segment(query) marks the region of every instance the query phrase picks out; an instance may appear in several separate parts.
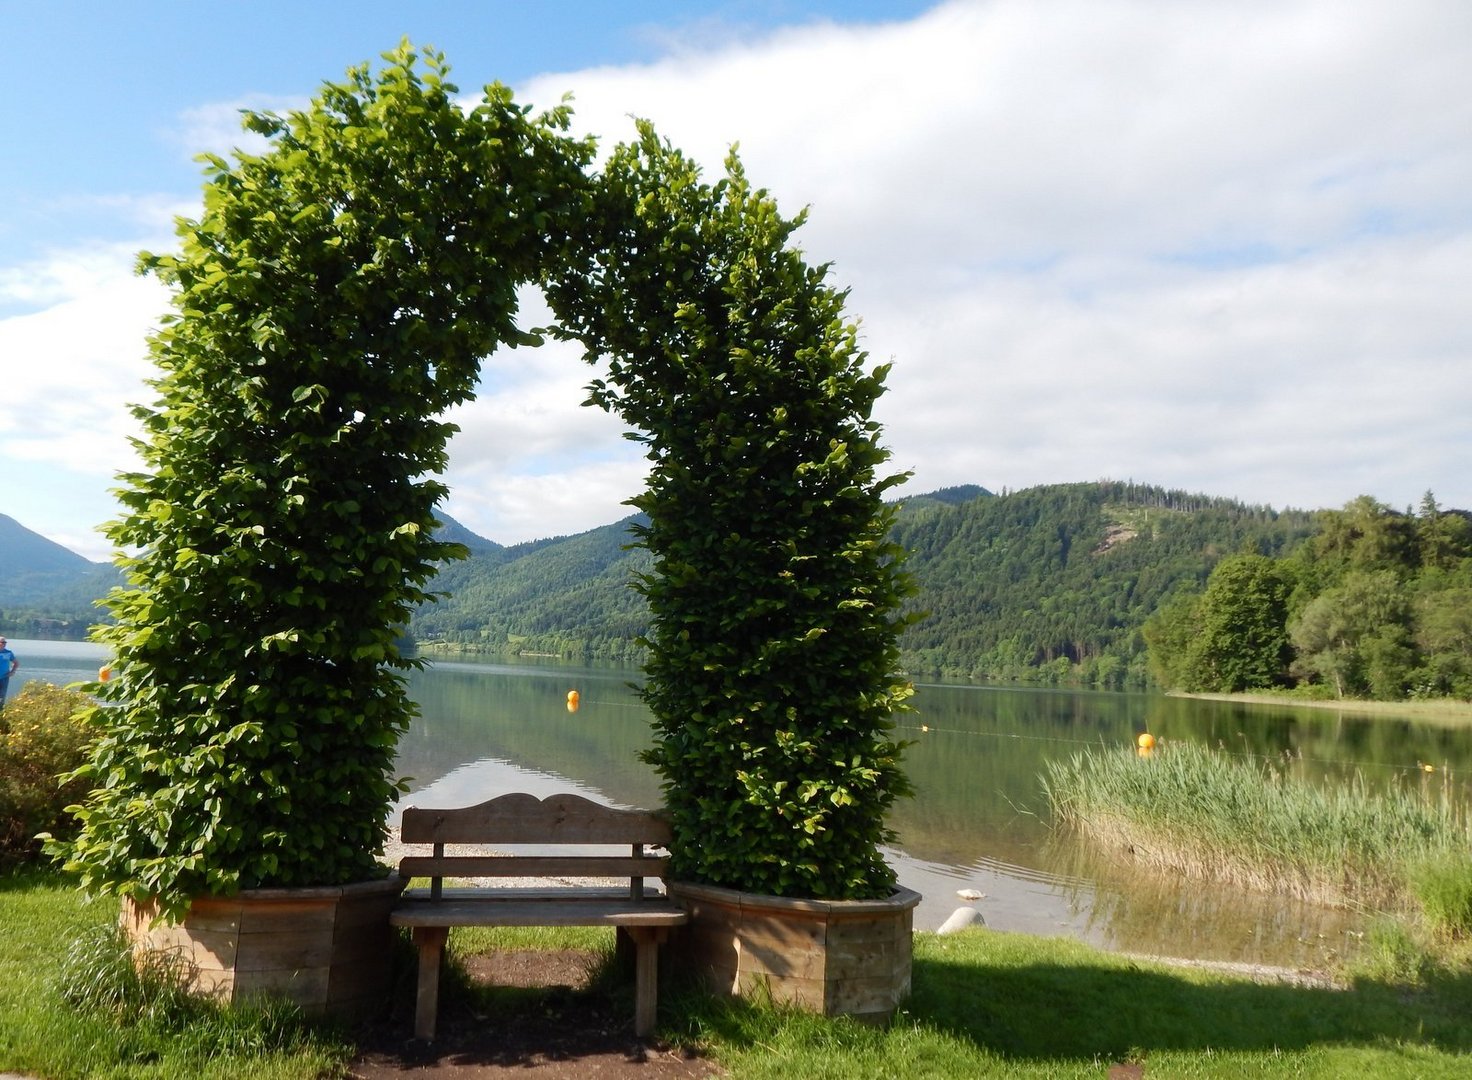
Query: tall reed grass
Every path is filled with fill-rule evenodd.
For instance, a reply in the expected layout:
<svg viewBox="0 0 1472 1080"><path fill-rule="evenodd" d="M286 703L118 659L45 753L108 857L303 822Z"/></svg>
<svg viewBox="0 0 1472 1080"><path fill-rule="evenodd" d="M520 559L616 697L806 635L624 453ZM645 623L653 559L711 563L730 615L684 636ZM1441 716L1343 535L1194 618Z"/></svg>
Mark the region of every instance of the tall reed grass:
<svg viewBox="0 0 1472 1080"><path fill-rule="evenodd" d="M1415 901L1411 878L1417 869L1465 853L1472 838L1467 817L1444 795L1435 798L1402 787L1372 792L1360 776L1336 786L1319 786L1267 764L1188 744L1172 744L1142 758L1132 749L1091 751L1048 764L1043 783L1057 821L1157 869L1342 906L1410 908Z"/></svg>

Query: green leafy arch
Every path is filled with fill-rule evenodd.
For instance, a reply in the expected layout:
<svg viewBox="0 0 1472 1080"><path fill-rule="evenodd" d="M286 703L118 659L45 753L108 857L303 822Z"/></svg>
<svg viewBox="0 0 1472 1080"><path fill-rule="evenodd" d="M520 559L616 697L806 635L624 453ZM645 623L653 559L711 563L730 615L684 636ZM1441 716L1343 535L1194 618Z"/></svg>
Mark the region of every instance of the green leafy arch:
<svg viewBox="0 0 1472 1080"><path fill-rule="evenodd" d="M909 691L895 670L906 578L888 532L877 425L869 416L886 372L867 371L842 299L787 241L795 228L732 162L714 186L647 126L595 173L593 143L569 137L566 106L534 116L497 83L463 109L442 56L403 44L376 74L363 65L291 115L247 114L246 126L268 140L264 152L207 159L202 216L178 221L180 251L139 260L172 288L174 313L152 337L155 403L137 408L143 469L121 475L122 516L108 527L130 582L106 601L117 621L96 634L115 651L114 680L102 685L79 837L54 847L87 886L158 901L177 915L194 895L249 887L338 884L373 876L398 788L391 771L396 743L413 715L394 638L429 591L436 564L464 553L433 533L449 434L442 411L473 396L481 357L534 339L516 325L518 287L540 282L566 335L609 368L588 399L629 421L653 462L649 489L634 501L651 520L637 539L655 554L655 570L637 584L652 606L647 698L660 736L648 758L662 776L676 831L677 871L692 879L788 895L839 897L885 894L893 879L879 854L885 809L905 789L889 719Z"/></svg>

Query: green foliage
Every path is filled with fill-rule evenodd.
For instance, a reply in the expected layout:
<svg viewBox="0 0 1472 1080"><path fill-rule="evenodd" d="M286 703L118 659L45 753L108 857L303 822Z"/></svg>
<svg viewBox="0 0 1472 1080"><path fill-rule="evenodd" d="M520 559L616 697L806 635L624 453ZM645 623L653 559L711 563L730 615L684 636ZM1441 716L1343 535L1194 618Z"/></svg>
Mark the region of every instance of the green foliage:
<svg viewBox="0 0 1472 1080"><path fill-rule="evenodd" d="M1187 673L1182 689L1231 692L1274 687L1283 683L1292 651L1286 626L1288 600L1294 584L1291 572L1281 561L1254 554L1241 554L1223 559L1212 572L1200 601L1192 607L1193 630L1182 663Z"/></svg>
<svg viewBox="0 0 1472 1080"><path fill-rule="evenodd" d="M85 694L32 681L7 703L0 715L0 864L34 858L42 850L36 834L68 835L75 827L65 808L86 794L89 786L83 779L60 780L61 775L75 771L84 761L89 731L77 714L91 703Z"/></svg>
<svg viewBox="0 0 1472 1080"><path fill-rule="evenodd" d="M1442 696L1472 697L1472 528L1463 512L1443 512L1428 491L1418 516L1398 513L1366 496L1351 501L1343 510L1319 512L1312 540L1273 560L1247 555L1222 561L1211 574L1204 595L1180 594L1151 617L1144 629L1153 674L1167 688L1194 691L1235 691L1293 685L1302 693L1387 700Z"/></svg>
<svg viewBox="0 0 1472 1080"><path fill-rule="evenodd" d="M410 629L417 642L449 643L477 651L502 655L551 654L565 659L614 661L632 665L643 663L646 653L638 642L648 627L647 605L630 587L633 574L648 572L652 564L646 551L630 551L630 520L577 535L483 550L443 570L436 584L447 595L416 610Z"/></svg>
<svg viewBox="0 0 1472 1080"><path fill-rule="evenodd" d="M886 458L871 411L888 369L867 370L840 293L825 284L826 267L809 266L788 241L802 219L784 219L766 193L752 188L733 154L720 183L704 184L695 165L642 126L639 142L615 149L603 174L598 213L590 215L585 264L547 289L554 310L591 359L607 360L608 376L592 383L590 401L628 420L653 463L647 491L631 502L648 516L633 531L654 562L637 586L650 607L646 699L654 715L657 741L646 757L662 776L675 833L674 874L692 880L773 894L840 899L886 895L895 880L878 849L889 837L884 812L907 789L890 730L909 688L897 674L901 603L908 589L883 492L903 478L876 476Z"/></svg>
<svg viewBox="0 0 1472 1080"><path fill-rule="evenodd" d="M1173 597L1198 590L1224 554L1246 548L1271 555L1289 551L1310 533L1309 516L1124 482L1104 482L1041 487L990 498L979 498L914 518L902 513L897 520L894 540L914 552L910 562L920 589L914 605L928 615L905 635L905 663L911 671L1025 681L1088 682L1106 688L1145 684L1143 627L1149 617Z"/></svg>
<svg viewBox="0 0 1472 1080"><path fill-rule="evenodd" d="M82 777L97 787L78 814L84 826L75 841L54 846L90 888L158 898L167 914L179 913L192 895L267 885L337 884L377 875L387 809L397 792L390 774L396 740L412 716L395 639L426 591L437 564L464 551L433 536L451 425L435 417L472 395L481 358L500 344L530 340L515 327L516 290L563 241L562 222L581 201L590 146L564 138L565 109L534 120L497 84L467 113L457 102L442 59L404 44L375 77L365 64L322 90L308 109L287 116L247 113L245 126L270 140L260 155L207 156L203 215L178 222L179 252L141 255L139 267L171 286L175 312L151 340L157 402L136 408L144 470L121 476L123 516L108 527L129 580L106 600L117 622L95 635L115 651L114 681L93 688L109 705L90 714L99 738Z"/></svg>
<svg viewBox="0 0 1472 1080"><path fill-rule="evenodd" d="M1290 628L1299 668L1333 685L1336 695L1388 699L1403 698L1412 661L1409 597L1399 575L1391 568L1372 571L1351 571L1337 585L1309 601Z"/></svg>

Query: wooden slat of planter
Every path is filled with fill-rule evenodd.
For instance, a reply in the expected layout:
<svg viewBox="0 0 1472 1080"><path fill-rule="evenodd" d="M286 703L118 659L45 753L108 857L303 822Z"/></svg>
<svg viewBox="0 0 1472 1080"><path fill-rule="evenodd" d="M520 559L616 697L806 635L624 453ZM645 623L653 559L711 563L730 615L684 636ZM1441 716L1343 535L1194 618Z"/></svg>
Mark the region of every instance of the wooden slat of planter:
<svg viewBox="0 0 1472 1080"><path fill-rule="evenodd" d="M149 937L149 948L174 956L201 969L223 970L233 967L238 946L238 934L232 931L188 930L180 926L156 928Z"/></svg>
<svg viewBox="0 0 1472 1080"><path fill-rule="evenodd" d="M198 969L193 987L200 993L227 1003L231 1000L235 983L235 970L231 969Z"/></svg>
<svg viewBox="0 0 1472 1080"><path fill-rule="evenodd" d="M738 991L743 995L761 996L770 994L772 1000L779 1003L797 1005L814 1012L824 1012L827 999L827 984L823 978L804 978L792 976L777 977L768 973L743 969L739 976Z"/></svg>
<svg viewBox="0 0 1472 1080"><path fill-rule="evenodd" d="M376 924L339 925L334 928L332 943L334 955L347 960L354 960L360 955L378 953L391 947L392 935L388 921L388 912L382 914L382 921Z"/></svg>
<svg viewBox="0 0 1472 1080"><path fill-rule="evenodd" d="M825 971L825 948L822 924L807 919L787 925L749 917L740 928L742 970L768 973L785 977L822 979Z"/></svg>
<svg viewBox="0 0 1472 1080"><path fill-rule="evenodd" d="M352 903L339 905L334 922L338 931L366 926L383 927L387 925L387 916L399 899L399 893L377 896Z"/></svg>
<svg viewBox="0 0 1472 1080"><path fill-rule="evenodd" d="M831 974L844 975L848 973L894 967L908 952L900 942L891 940L882 942L846 943L835 945L830 943L827 949L826 969Z"/></svg>
<svg viewBox="0 0 1472 1080"><path fill-rule="evenodd" d="M192 904L188 914L189 925L204 931L239 933L241 921L241 907L238 901L230 900L210 900L196 899Z"/></svg>
<svg viewBox="0 0 1472 1080"><path fill-rule="evenodd" d="M256 940L242 945L236 957L237 972L269 970L279 970L288 973L302 969L326 968L331 963L332 941L321 934L309 930L299 931L280 931L273 933L256 935Z"/></svg>
<svg viewBox="0 0 1472 1080"><path fill-rule="evenodd" d="M889 1016L909 992L910 984L907 978L896 980L892 974L881 976L842 979L828 984L827 1008L832 1012L858 1016Z"/></svg>
<svg viewBox="0 0 1472 1080"><path fill-rule="evenodd" d="M288 927L294 930L327 929L335 925L336 903L326 900L311 900L290 903L274 902L270 905L246 904L240 916L240 929L242 935L280 932L282 928Z"/></svg>
<svg viewBox="0 0 1472 1080"><path fill-rule="evenodd" d="M243 996L267 993L285 995L300 1001L325 1003L329 982L329 967L323 966L288 970L236 970L234 985L234 1000L239 1001ZM322 1010L320 1004L303 1006L309 1013Z"/></svg>

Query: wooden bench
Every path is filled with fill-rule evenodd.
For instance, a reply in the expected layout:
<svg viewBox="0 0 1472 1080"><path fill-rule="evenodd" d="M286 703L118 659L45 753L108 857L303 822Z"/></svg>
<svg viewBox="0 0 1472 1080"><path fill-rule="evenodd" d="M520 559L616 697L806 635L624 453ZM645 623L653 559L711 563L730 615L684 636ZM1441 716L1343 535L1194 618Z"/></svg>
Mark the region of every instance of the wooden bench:
<svg viewBox="0 0 1472 1080"><path fill-rule="evenodd" d="M392 924L411 928L419 962L415 1034L429 1040L435 1035L440 967L449 929L458 926L615 926L628 935L636 947L636 1036L651 1034L656 1018L658 948L672 927L686 923L688 915L659 889L646 890L645 878L665 878L669 858L649 853L649 847L667 847L670 841L669 824L654 812L612 809L568 793L540 799L528 794L508 794L474 806L454 809L405 808L400 835L404 844L433 844L432 854L404 856L398 868L402 879L430 877L430 888L408 890L390 915ZM556 878L560 882L543 887L444 888L444 877ZM532 845L539 849L581 847L580 851L551 854L446 855L445 845ZM614 888L559 883L566 878L628 878L628 885ZM629 854L589 853L590 845L631 845Z"/></svg>

